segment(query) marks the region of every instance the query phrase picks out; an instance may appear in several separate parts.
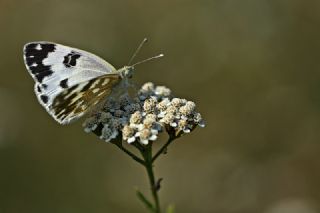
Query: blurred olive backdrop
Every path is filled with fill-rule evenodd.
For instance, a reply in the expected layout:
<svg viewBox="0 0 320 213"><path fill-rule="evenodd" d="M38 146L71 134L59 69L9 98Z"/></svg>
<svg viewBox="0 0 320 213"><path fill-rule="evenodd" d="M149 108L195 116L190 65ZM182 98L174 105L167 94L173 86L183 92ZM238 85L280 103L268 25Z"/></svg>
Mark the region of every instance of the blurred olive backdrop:
<svg viewBox="0 0 320 213"><path fill-rule="evenodd" d="M83 133L80 121L68 126L59 126L39 104L33 92L33 81L23 65L22 48L26 42L41 40L53 41L90 51L104 58L118 68L125 65L140 41L147 36L150 42L143 48L136 60L141 59L163 52L164 58L137 67L133 80L139 85L149 80L170 87L177 96L195 101L206 122L207 126L179 139L169 148L169 152L156 162L156 176L164 178L160 193L162 207L174 202L178 213L313 213L320 212L320 144L320 1L278 0L197 0L106 0L102 1L94 0L27 0L0 0L0 70L0 213L58 213L147 212L134 195L134 186L149 194L145 171L115 147L100 140L95 135Z"/></svg>

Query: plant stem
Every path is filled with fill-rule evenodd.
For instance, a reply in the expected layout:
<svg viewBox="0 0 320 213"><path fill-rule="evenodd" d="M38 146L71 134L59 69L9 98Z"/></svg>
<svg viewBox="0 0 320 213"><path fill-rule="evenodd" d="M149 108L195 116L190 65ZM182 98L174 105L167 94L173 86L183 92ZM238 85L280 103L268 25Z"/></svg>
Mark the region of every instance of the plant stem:
<svg viewBox="0 0 320 213"><path fill-rule="evenodd" d="M137 162L144 166L146 168L150 185L151 190L153 199L154 201L154 205L152 205L152 209L154 213L161 213L160 204L158 194L158 184L154 176L153 165L153 163L157 156L159 156L163 151L171 142L174 138L170 137L168 141L158 152L153 159L152 154L152 144L150 144L146 146L142 146L139 144L134 143L133 145L138 149L143 157L143 160L138 157L133 153L128 150L122 145L121 141L116 141L112 143L115 145L128 155Z"/></svg>
<svg viewBox="0 0 320 213"><path fill-rule="evenodd" d="M176 137L170 136L168 140L154 156L153 158L152 156L152 162L154 162L160 155L164 153L167 148L171 143L175 138L176 140Z"/></svg>
<svg viewBox="0 0 320 213"><path fill-rule="evenodd" d="M153 170L152 151L152 146L150 145L148 145L144 151L141 151L141 153L145 161L145 165L144 165L147 171L148 176L151 189L152 193L152 196L154 201L155 213L161 213L159 199L158 194L158 190L157 188Z"/></svg>
<svg viewBox="0 0 320 213"><path fill-rule="evenodd" d="M112 143L114 144L124 152L137 162L143 165L144 167L145 165L145 161L141 159L131 152L124 147L123 146L121 142L120 143L114 142L116 143Z"/></svg>

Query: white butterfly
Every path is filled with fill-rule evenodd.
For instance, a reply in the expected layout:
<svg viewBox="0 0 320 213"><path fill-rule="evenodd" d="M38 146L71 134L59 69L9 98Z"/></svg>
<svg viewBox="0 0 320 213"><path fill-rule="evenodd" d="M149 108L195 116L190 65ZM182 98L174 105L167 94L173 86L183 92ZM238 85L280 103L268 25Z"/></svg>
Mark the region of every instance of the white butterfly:
<svg viewBox="0 0 320 213"><path fill-rule="evenodd" d="M147 59L130 66L126 66L117 70L110 64L96 55L85 51L70 47L50 42L31 42L24 45L24 62L29 72L35 81L35 92L40 103L55 120L61 124L67 124L81 117L89 110L110 94L115 86L124 81L121 80L131 77L135 65L142 63L149 60L163 56L162 54ZM146 41L145 38L133 56L130 61L131 62L134 57Z"/></svg>

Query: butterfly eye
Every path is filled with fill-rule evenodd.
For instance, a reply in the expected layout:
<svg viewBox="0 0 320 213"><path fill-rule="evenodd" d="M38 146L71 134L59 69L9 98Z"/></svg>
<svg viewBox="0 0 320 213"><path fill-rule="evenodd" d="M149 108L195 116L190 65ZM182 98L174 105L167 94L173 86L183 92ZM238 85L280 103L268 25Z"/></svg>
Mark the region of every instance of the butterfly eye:
<svg viewBox="0 0 320 213"><path fill-rule="evenodd" d="M131 79L133 76L132 72L128 72L127 77Z"/></svg>
<svg viewBox="0 0 320 213"><path fill-rule="evenodd" d="M133 76L133 68L131 67L127 67L127 68L124 72L124 76L131 79Z"/></svg>

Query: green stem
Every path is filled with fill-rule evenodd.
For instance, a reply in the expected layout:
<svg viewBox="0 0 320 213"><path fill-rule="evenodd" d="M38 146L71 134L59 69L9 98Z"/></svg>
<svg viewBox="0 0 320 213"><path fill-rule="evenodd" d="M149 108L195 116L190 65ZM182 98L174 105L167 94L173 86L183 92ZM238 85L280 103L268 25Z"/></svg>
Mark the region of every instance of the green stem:
<svg viewBox="0 0 320 213"><path fill-rule="evenodd" d="M125 148L123 146L121 142L122 141L116 141L112 143L115 145L132 158L137 162L144 166L146 168L150 185L151 190L153 199L154 201L154 207L152 204L152 211L155 213L161 213L160 205L159 201L157 184L154 176L153 167L153 161L155 160L152 156L152 144L145 146L139 145L141 144L133 143L133 144L140 152L143 157L143 160L138 157L134 154ZM145 199L143 195L139 192L140 198L140 200L142 196L144 200ZM166 146L169 145L168 142L164 146L162 152ZM155 155L159 155L162 153L158 153Z"/></svg>
<svg viewBox="0 0 320 213"><path fill-rule="evenodd" d="M151 144L147 146L145 150L141 152L142 155L145 161L145 167L147 171L148 176L151 189L153 198L155 205L155 213L161 213L159 200L158 193L156 183L153 170L152 151L152 146Z"/></svg>
<svg viewBox="0 0 320 213"><path fill-rule="evenodd" d="M120 143L116 142L112 143L114 144L124 152L137 162L143 165L144 167L145 165L145 161L141 159L131 152L124 147L123 146L121 142Z"/></svg>
<svg viewBox="0 0 320 213"><path fill-rule="evenodd" d="M152 159L152 162L154 162L160 155L164 153L167 148L171 143L175 138L176 140L176 137L174 137L170 136L168 140L154 156Z"/></svg>

